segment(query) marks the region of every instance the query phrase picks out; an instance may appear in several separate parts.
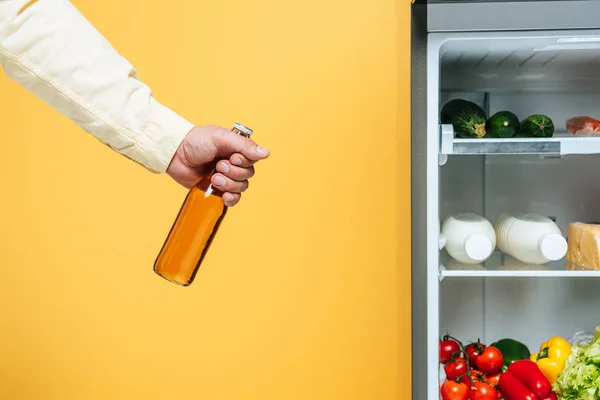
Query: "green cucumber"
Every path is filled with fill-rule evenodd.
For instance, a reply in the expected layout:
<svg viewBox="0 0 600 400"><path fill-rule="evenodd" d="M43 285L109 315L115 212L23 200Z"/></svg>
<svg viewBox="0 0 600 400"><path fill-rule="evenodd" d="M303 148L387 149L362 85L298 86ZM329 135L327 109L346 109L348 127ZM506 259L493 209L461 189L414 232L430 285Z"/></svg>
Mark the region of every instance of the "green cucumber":
<svg viewBox="0 0 600 400"><path fill-rule="evenodd" d="M452 124L456 136L464 138L483 138L486 134L486 115L483 109L476 104L470 101L460 99L456 99L450 101L443 106L441 113L441 124Z"/></svg>
<svg viewBox="0 0 600 400"><path fill-rule="evenodd" d="M510 138L515 136L520 130L520 123L518 117L513 113L509 111L499 111L488 119L486 126L486 131L491 137L502 138Z"/></svg>
<svg viewBox="0 0 600 400"><path fill-rule="evenodd" d="M521 122L521 132L524 136L531 137L552 137L554 133L554 125L552 120L548 117L544 115L540 114L536 114L530 116Z"/></svg>

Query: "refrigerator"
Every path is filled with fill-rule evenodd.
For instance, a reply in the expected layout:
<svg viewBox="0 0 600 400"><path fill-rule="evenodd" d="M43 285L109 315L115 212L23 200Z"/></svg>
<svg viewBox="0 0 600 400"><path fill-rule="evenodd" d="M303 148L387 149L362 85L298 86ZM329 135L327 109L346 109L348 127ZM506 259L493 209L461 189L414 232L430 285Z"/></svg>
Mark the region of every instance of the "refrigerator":
<svg viewBox="0 0 600 400"><path fill-rule="evenodd" d="M480 340L488 344L503 338L513 338L526 344L532 352L537 352L541 343L555 335L569 340L576 332L592 332L600 322L600 270L569 270L565 258L542 265L506 265L508 257L497 248L489 259L480 265L449 268L449 258L440 234L441 223L449 215L466 211L482 215L494 225L501 213L529 212L551 217L568 241L567 232L570 222L600 222L600 137L577 137L567 131L566 120L576 116L600 117L600 1L416 1L412 6L411 62L412 66L411 134L412 176L412 398L416 400L436 400L440 398L439 340L447 333L467 342ZM551 138L525 138L465 139L454 136L453 125L441 124L441 108L451 99L465 99L480 105L489 117L499 111L509 110L522 119L534 114L548 115L554 123L555 133Z"/></svg>

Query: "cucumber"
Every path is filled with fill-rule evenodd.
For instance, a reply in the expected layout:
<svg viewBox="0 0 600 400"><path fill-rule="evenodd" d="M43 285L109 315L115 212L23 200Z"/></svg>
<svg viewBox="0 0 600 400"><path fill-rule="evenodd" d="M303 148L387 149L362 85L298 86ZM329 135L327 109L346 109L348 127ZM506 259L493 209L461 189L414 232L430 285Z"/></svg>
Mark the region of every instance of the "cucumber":
<svg viewBox="0 0 600 400"><path fill-rule="evenodd" d="M500 111L489 118L486 125L486 131L491 137L502 138L510 138L515 136L520 130L520 123L518 117L513 113L509 111Z"/></svg>
<svg viewBox="0 0 600 400"><path fill-rule="evenodd" d="M442 124L452 124L455 132L456 136L464 138L483 138L486 134L486 115L483 109L476 104L470 101L460 99L456 99L450 101L443 106L441 113L441 120Z"/></svg>
<svg viewBox="0 0 600 400"><path fill-rule="evenodd" d="M531 137L552 137L554 133L554 125L552 120L547 116L540 114L536 114L530 116L521 122L521 133L526 136Z"/></svg>

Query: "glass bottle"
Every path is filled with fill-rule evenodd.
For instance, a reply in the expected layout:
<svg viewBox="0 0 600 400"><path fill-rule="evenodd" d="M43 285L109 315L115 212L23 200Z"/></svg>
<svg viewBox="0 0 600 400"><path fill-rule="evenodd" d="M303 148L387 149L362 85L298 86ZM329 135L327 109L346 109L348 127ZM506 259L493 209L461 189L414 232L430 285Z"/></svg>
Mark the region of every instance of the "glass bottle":
<svg viewBox="0 0 600 400"><path fill-rule="evenodd" d="M212 242L227 211L228 207L223 204L220 191L212 187L211 178L215 171L204 177L197 185L190 189L164 244L154 264L154 271L162 277L174 283L184 286L188 286L192 283L199 268ZM232 132L245 137L250 137L252 130L240 124L235 123Z"/></svg>

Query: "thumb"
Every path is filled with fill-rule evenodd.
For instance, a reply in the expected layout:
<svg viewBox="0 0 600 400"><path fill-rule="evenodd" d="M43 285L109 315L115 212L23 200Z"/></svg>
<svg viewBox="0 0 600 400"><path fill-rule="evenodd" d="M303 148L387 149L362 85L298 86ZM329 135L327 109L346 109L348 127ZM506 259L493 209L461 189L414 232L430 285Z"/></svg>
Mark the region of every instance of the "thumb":
<svg viewBox="0 0 600 400"><path fill-rule="evenodd" d="M237 134L225 129L216 132L213 138L213 143L216 148L217 156L224 157L229 157L235 153L240 153L250 160L257 161L267 158L269 155L269 150L263 147L259 146L251 139Z"/></svg>

